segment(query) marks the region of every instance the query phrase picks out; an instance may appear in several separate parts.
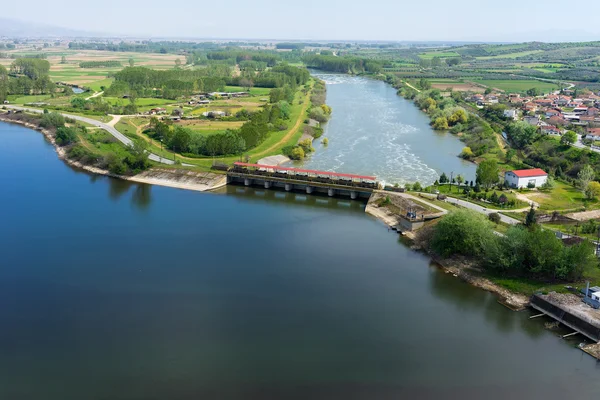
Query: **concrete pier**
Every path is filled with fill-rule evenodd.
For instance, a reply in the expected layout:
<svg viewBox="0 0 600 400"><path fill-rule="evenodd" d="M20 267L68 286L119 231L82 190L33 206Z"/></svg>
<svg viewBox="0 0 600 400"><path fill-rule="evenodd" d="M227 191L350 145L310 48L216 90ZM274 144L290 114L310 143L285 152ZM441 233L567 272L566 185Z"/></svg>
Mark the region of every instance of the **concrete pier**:
<svg viewBox="0 0 600 400"><path fill-rule="evenodd" d="M351 199L354 200L357 198L357 192L355 191L351 191L350 194Z"/></svg>
<svg viewBox="0 0 600 400"><path fill-rule="evenodd" d="M333 197L335 194L335 190L331 188L329 188L328 191L328 195L329 197Z"/></svg>
<svg viewBox="0 0 600 400"><path fill-rule="evenodd" d="M306 193L308 194L312 194L313 192L313 187L311 186L307 186L306 189Z"/></svg>
<svg viewBox="0 0 600 400"><path fill-rule="evenodd" d="M271 182L269 181L265 181L264 184L264 188L266 189L270 189L271 187Z"/></svg>
<svg viewBox="0 0 600 400"><path fill-rule="evenodd" d="M292 184L286 183L285 186L285 190L289 192L290 191L292 190Z"/></svg>
<svg viewBox="0 0 600 400"><path fill-rule="evenodd" d="M246 186L250 186L252 184L252 180L248 178L245 178L244 181L244 185Z"/></svg>

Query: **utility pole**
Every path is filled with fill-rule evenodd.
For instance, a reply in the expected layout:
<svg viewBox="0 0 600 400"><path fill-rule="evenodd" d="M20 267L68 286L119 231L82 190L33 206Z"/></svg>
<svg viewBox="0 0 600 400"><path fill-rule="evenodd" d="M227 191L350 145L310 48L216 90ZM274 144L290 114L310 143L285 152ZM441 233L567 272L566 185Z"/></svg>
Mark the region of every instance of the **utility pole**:
<svg viewBox="0 0 600 400"><path fill-rule="evenodd" d="M453 176L453 171L451 171L450 187L450 192L452 192Z"/></svg>

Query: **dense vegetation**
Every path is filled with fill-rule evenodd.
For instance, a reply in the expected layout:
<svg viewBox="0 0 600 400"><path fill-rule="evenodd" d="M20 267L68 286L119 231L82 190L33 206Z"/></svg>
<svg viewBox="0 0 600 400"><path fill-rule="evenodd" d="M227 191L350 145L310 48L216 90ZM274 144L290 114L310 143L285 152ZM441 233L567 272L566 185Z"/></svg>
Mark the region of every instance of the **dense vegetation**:
<svg viewBox="0 0 600 400"><path fill-rule="evenodd" d="M186 69L156 70L143 67L127 67L115 74L115 81L105 93L110 96L120 96L134 94L139 97L159 97L175 99L181 96L188 96L195 93L222 91L227 84L232 85L253 86L271 88L280 88L287 85L293 88L306 83L311 76L306 69L281 64L266 71L256 73L249 77L244 76L236 77L231 77L232 73L230 68L226 65L215 65L205 68L190 70Z"/></svg>
<svg viewBox="0 0 600 400"><path fill-rule="evenodd" d="M544 281L567 281L571 282L581 280L585 271L594 268L598 268L598 262L594 255L593 246L586 242L572 246L565 246L552 231L540 229L533 218L528 227L522 226L511 227L503 237L493 234L492 225L486 217L469 210L457 210L449 214L434 226L421 232L419 240L432 251L445 257L456 255L460 255L476 259L485 270L497 275L528 278Z"/></svg>
<svg viewBox="0 0 600 400"><path fill-rule="evenodd" d="M269 132L287 129L287 121L290 117L290 104L283 100L265 107L262 111L252 114L249 120L239 130L228 130L224 133L214 134L206 136L181 126L175 126L170 121L163 122L153 117L149 128L145 133L157 140L162 141L165 146L171 150L191 156L209 156L238 155L262 143L267 137Z"/></svg>
<svg viewBox="0 0 600 400"><path fill-rule="evenodd" d="M382 71L382 67L381 63L375 60L355 57L341 57L329 55L311 54L303 57L303 60L309 68L310 67L326 71L344 73L378 73Z"/></svg>
<svg viewBox="0 0 600 400"><path fill-rule="evenodd" d="M49 62L45 60L36 58L18 58L12 63L9 71L4 67L0 65L0 101L4 101L7 95L12 94L26 95L33 94L54 94L56 90L56 86L50 79L48 75L50 68Z"/></svg>

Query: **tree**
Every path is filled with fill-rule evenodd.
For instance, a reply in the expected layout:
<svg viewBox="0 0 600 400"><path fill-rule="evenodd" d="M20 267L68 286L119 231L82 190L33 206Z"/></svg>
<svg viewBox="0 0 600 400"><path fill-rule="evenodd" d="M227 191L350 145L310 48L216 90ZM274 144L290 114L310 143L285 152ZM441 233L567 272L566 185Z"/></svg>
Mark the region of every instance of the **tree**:
<svg viewBox="0 0 600 400"><path fill-rule="evenodd" d="M512 162L512 160L515 156L516 154L516 150L509 148L506 153L505 158L508 163Z"/></svg>
<svg viewBox="0 0 600 400"><path fill-rule="evenodd" d="M134 67L135 65L135 60L132 58L131 58L128 60L129 64L130 67Z"/></svg>
<svg viewBox="0 0 600 400"><path fill-rule="evenodd" d="M175 61L175 66L176 68L180 68L181 66L181 61L178 57Z"/></svg>
<svg viewBox="0 0 600 400"><path fill-rule="evenodd" d="M494 235L491 228L489 220L483 215L467 209L460 209L451 212L441 219L435 228L435 231L431 241L431 247L439 254L446 256L457 254L468 256L477 256L483 254L488 244L494 240Z"/></svg>
<svg viewBox="0 0 600 400"><path fill-rule="evenodd" d="M449 128L448 121L445 117L438 117L434 120L433 124L433 128L436 130L446 130Z"/></svg>
<svg viewBox="0 0 600 400"><path fill-rule="evenodd" d="M464 181L464 180L463 176L459 174L456 178L456 181L460 187Z"/></svg>
<svg viewBox="0 0 600 400"><path fill-rule="evenodd" d="M556 184L554 178L550 176L548 176L546 181L541 187L542 189L549 190L554 188Z"/></svg>
<svg viewBox="0 0 600 400"><path fill-rule="evenodd" d="M296 146L292 149L291 153L290 158L294 160L303 160L305 156L305 153L302 147L298 146Z"/></svg>
<svg viewBox="0 0 600 400"><path fill-rule="evenodd" d="M431 58L431 66L435 68L436 67L440 67L441 65L441 61L440 57L436 57L438 56Z"/></svg>
<svg viewBox="0 0 600 400"><path fill-rule="evenodd" d="M478 165L476 172L476 179L478 183L479 183L487 189L499 182L499 169L497 164L495 160L485 160Z"/></svg>
<svg viewBox="0 0 600 400"><path fill-rule="evenodd" d="M448 182L448 178L446 174L444 173L443 172L440 176L439 181L442 185L443 184Z"/></svg>
<svg viewBox="0 0 600 400"><path fill-rule="evenodd" d="M62 126L57 129L56 135L55 139L57 144L60 146L65 146L74 142L78 141L77 133L74 128L70 128Z"/></svg>
<svg viewBox="0 0 600 400"><path fill-rule="evenodd" d="M591 200L596 199L600 196L600 183L595 181L590 181L592 182L589 182L585 191L586 198Z"/></svg>
<svg viewBox="0 0 600 400"><path fill-rule="evenodd" d="M454 125L458 123L462 124L466 124L468 121L468 116L465 110L461 108L459 108L450 116L448 120L451 125Z"/></svg>
<svg viewBox="0 0 600 400"><path fill-rule="evenodd" d="M577 142L577 137L576 133L572 131L568 131L562 135L560 142L564 145L572 145Z"/></svg>
<svg viewBox="0 0 600 400"><path fill-rule="evenodd" d="M585 165L579 172L577 175L578 181L579 186L582 191L585 191L587 188L589 183L594 179L595 175L595 173L593 169L590 165Z"/></svg>
<svg viewBox="0 0 600 400"><path fill-rule="evenodd" d="M534 87L527 90L526 93L529 96L538 96L540 94L538 89Z"/></svg>
<svg viewBox="0 0 600 400"><path fill-rule="evenodd" d="M425 78L421 78L419 82L419 87L424 90L428 90L431 89L431 83L427 80Z"/></svg>
<svg viewBox="0 0 600 400"><path fill-rule="evenodd" d="M474 157L474 154L471 148L467 146L468 147L464 147L460 155L463 158L468 160Z"/></svg>
<svg viewBox="0 0 600 400"><path fill-rule="evenodd" d="M521 121L509 124L507 128L507 135L517 148L523 148L532 143L536 139L538 135L537 131L537 127Z"/></svg>
<svg viewBox="0 0 600 400"><path fill-rule="evenodd" d="M412 188L413 188L414 191L420 191L422 190L422 186L421 185L418 181L414 183Z"/></svg>
<svg viewBox="0 0 600 400"><path fill-rule="evenodd" d="M67 61L66 56L63 55L61 58L60 64L67 64Z"/></svg>
<svg viewBox="0 0 600 400"><path fill-rule="evenodd" d="M536 225L537 221L536 211L535 210L533 205L532 203L531 207L526 216L525 222L525 226L530 227Z"/></svg>

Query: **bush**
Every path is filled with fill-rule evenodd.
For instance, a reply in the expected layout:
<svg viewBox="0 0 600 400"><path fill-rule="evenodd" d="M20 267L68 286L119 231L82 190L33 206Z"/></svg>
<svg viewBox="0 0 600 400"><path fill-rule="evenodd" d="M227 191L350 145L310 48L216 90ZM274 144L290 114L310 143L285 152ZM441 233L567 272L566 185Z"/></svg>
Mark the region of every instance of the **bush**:
<svg viewBox="0 0 600 400"><path fill-rule="evenodd" d="M290 155L289 157L293 160L303 160L305 157L305 153L302 147L298 146L295 146L291 151Z"/></svg>
<svg viewBox="0 0 600 400"><path fill-rule="evenodd" d="M68 128L63 126L63 127L58 128L55 138L56 142L59 146L64 146L78 141L76 130L73 128Z"/></svg>
<svg viewBox="0 0 600 400"><path fill-rule="evenodd" d="M60 114L56 112L51 112L49 113L44 113L40 121L39 125L44 128L57 128L61 127L65 125L65 118Z"/></svg>
<svg viewBox="0 0 600 400"><path fill-rule="evenodd" d="M501 218L500 214L496 213L491 213L488 215L488 219L495 224L499 224L501 222Z"/></svg>

